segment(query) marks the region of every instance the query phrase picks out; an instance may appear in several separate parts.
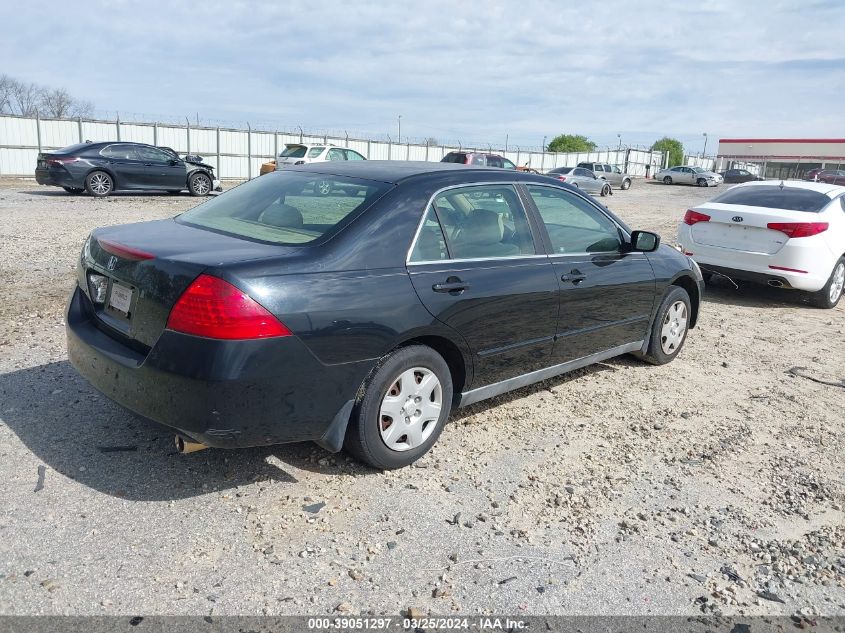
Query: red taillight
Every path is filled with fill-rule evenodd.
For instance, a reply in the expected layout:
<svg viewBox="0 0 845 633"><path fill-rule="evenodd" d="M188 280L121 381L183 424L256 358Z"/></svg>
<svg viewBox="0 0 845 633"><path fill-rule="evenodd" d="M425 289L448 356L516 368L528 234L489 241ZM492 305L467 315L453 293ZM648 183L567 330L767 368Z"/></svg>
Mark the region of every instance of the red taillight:
<svg viewBox="0 0 845 633"><path fill-rule="evenodd" d="M47 159L47 164L62 165L67 163L71 163L80 160L78 157L54 157Z"/></svg>
<svg viewBox="0 0 845 633"><path fill-rule="evenodd" d="M270 312L238 288L223 280L203 273L191 284L178 300L171 311L166 327L171 330L202 337L220 339L251 339L288 336L292 334L290 330L273 316Z"/></svg>
<svg viewBox="0 0 845 633"><path fill-rule="evenodd" d="M561 176L563 175L557 177L561 181L566 181L566 176Z"/></svg>
<svg viewBox="0 0 845 633"><path fill-rule="evenodd" d="M796 238L813 236L821 233L827 230L830 225L826 222L788 222L784 223L768 223L767 226L770 229L782 232L790 238Z"/></svg>
<svg viewBox="0 0 845 633"><path fill-rule="evenodd" d="M154 259L154 255L144 251L137 249L106 239L98 239L97 241L101 249L118 257L132 261L138 261Z"/></svg>
<svg viewBox="0 0 845 633"><path fill-rule="evenodd" d="M691 226L699 222L708 222L711 218L710 216L693 210L687 210L682 221L686 224Z"/></svg>

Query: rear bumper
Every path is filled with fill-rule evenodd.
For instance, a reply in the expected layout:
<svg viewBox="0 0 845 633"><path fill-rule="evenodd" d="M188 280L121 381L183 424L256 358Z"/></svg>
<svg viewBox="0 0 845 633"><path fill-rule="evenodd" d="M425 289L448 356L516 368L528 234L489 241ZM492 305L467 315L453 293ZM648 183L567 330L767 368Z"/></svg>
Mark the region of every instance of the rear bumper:
<svg viewBox="0 0 845 633"><path fill-rule="evenodd" d="M327 435L342 436L357 391L370 368L369 362L328 365L321 364L296 336L260 340L224 341L195 337L165 330L146 356L132 349L107 333L107 327L98 323L86 295L77 287L69 300L66 323L67 343L70 362L93 386L111 399L139 415L169 427L191 439L214 447L231 448L313 440L340 449L338 440L326 441Z"/></svg>
<svg viewBox="0 0 845 633"><path fill-rule="evenodd" d="M678 240L685 252L692 253L691 257L698 263L703 270L731 271L735 274L721 273L741 279L769 284L770 279L779 282L783 287L812 292L818 291L826 284L836 258L824 242L813 236L796 240L788 240L778 252L772 254L751 252L700 244L694 241L689 226L681 223L678 233Z"/></svg>
<svg viewBox="0 0 845 633"><path fill-rule="evenodd" d="M74 183L73 178L67 170L63 169L51 169L38 167L35 171L35 180L39 185L43 185L67 187L84 187L84 184Z"/></svg>

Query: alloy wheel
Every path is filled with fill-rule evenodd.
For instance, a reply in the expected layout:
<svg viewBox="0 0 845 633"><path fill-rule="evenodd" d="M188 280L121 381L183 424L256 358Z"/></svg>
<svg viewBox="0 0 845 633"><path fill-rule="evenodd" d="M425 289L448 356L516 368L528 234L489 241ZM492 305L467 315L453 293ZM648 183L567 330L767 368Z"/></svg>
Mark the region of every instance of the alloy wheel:
<svg viewBox="0 0 845 633"><path fill-rule="evenodd" d="M437 427L443 403L443 392L441 383L433 371L423 367L414 367L401 373L390 385L382 400L379 415L379 429L382 441L390 449L396 451L407 451L421 446Z"/></svg>
<svg viewBox="0 0 845 633"><path fill-rule="evenodd" d="M835 268L832 277L832 279L829 291L829 299L831 303L836 303L843 291L843 287L845 287L845 262L839 262Z"/></svg>
<svg viewBox="0 0 845 633"><path fill-rule="evenodd" d="M682 301L676 301L669 308L664 316L663 323L661 330L661 346L662 350L665 354L670 355L676 352L683 341L687 328L688 317L686 304Z"/></svg>
<svg viewBox="0 0 845 633"><path fill-rule="evenodd" d="M207 177L200 175L194 177L193 182L193 187L195 192L199 195L205 195L209 192L210 188L210 183Z"/></svg>
<svg viewBox="0 0 845 633"><path fill-rule="evenodd" d="M96 173L90 179L91 189L98 195L106 195L111 189L112 185L111 180L106 174Z"/></svg>

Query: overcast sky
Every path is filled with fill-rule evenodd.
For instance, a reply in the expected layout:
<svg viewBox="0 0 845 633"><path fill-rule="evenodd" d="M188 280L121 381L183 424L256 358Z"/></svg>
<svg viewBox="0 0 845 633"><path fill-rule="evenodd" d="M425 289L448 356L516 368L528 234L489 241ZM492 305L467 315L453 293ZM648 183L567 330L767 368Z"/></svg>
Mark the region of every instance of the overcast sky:
<svg viewBox="0 0 845 633"><path fill-rule="evenodd" d="M74 96L94 102L98 114L143 115L265 125L396 135L400 114L403 136L478 143L537 145L559 133L584 133L603 146L623 143L648 144L665 133L682 139L689 151L700 151L706 131L712 144L720 137L845 137L845 1L790 1L576 2L364 1L336 3L305 0L230 2L15 2L0 0L0 72L49 86L67 88Z"/></svg>

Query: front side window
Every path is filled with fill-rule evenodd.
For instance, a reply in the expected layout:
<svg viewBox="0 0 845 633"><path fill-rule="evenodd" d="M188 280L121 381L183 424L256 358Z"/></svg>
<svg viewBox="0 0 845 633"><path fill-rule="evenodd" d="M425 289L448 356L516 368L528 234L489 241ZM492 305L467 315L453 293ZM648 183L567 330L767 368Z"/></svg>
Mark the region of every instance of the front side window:
<svg viewBox="0 0 845 633"><path fill-rule="evenodd" d="M387 183L342 176L331 176L291 171L277 171L272 175L249 181L178 216L177 221L194 226L240 237L278 244L296 246L309 244L330 233L347 219L353 218L370 206L393 186ZM357 195L349 195L348 191L355 191Z"/></svg>
<svg viewBox="0 0 845 633"><path fill-rule="evenodd" d="M526 185L547 230L554 254L574 254L612 252L617 252L621 249L622 241L618 227L606 216L581 197L561 189L534 185Z"/></svg>
<svg viewBox="0 0 845 633"><path fill-rule="evenodd" d="M327 161L340 161L347 160L342 150L333 148L329 150L327 157Z"/></svg>
<svg viewBox="0 0 845 633"><path fill-rule="evenodd" d="M140 160L162 164L166 164L171 160L175 160L173 155L161 150L150 147L137 146L137 150Z"/></svg>
<svg viewBox="0 0 845 633"><path fill-rule="evenodd" d="M511 161L505 158L503 158L503 167L506 169L516 170L516 165Z"/></svg>
<svg viewBox="0 0 845 633"><path fill-rule="evenodd" d="M427 211L424 223L411 256L411 261L429 261L448 258L453 259L483 259L515 257L536 254L534 243L526 215L513 185L483 185L462 187L448 190L437 195ZM440 233L433 227L436 219ZM437 241L442 237L443 245Z"/></svg>
<svg viewBox="0 0 845 633"><path fill-rule="evenodd" d="M108 158L126 160L138 160L138 157L135 146L126 144L114 144L102 149L100 153L103 156Z"/></svg>
<svg viewBox="0 0 845 633"><path fill-rule="evenodd" d="M347 160L367 160L361 154L353 150L346 149L348 150L344 150Z"/></svg>
<svg viewBox="0 0 845 633"><path fill-rule="evenodd" d="M487 156L487 166L492 167L503 168L503 163L501 157L495 156L489 155L491 156Z"/></svg>

